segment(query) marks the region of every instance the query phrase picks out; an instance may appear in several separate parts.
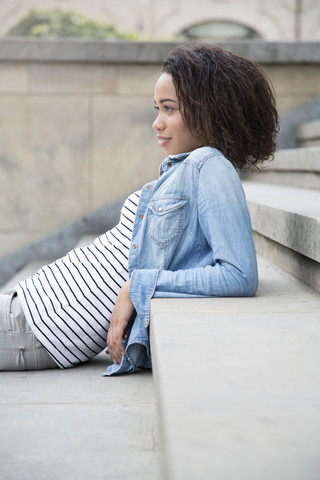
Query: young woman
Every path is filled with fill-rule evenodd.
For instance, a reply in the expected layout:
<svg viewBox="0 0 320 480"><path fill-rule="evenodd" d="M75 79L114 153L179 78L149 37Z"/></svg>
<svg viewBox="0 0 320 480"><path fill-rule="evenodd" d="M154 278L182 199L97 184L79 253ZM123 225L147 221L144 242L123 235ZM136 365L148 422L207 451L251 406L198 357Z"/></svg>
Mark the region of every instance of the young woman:
<svg viewBox="0 0 320 480"><path fill-rule="evenodd" d="M107 370L106 375L130 372L138 367L151 368L148 333L150 301L152 297L229 296L252 296L257 290L257 267L250 220L238 172L242 169L268 159L274 152L278 121L273 92L264 73L251 62L212 45L178 46L165 60L162 73L155 87L155 107L158 114L153 126L157 134L158 143L167 156L161 166L159 179L144 186L141 191L128 198L123 208L120 224L87 248L75 250L53 264L42 269L33 277L19 284L12 294L0 296L0 324L5 325L0 333L0 369L11 369L14 361L21 368L49 368L53 366L68 367L87 360L103 349L107 338L108 350L114 362ZM24 347L17 348L29 336L33 343L32 352ZM13 346L10 362L8 354L8 338Z"/></svg>
<svg viewBox="0 0 320 480"><path fill-rule="evenodd" d="M250 220L238 171L267 159L274 153L278 121L274 95L264 73L250 61L211 45L199 45L191 47L181 46L176 48L164 62L163 72L155 87L154 103L158 114L153 126L157 133L158 142L168 156L161 166L159 179L143 187L138 207L129 254L129 268L130 278L121 289L112 314L108 337L108 350L115 363L107 369L107 375L131 371L138 366L151 367L148 336L149 306L152 297L229 296L253 296L257 289L257 267ZM135 317L130 333L126 331L133 315Z"/></svg>

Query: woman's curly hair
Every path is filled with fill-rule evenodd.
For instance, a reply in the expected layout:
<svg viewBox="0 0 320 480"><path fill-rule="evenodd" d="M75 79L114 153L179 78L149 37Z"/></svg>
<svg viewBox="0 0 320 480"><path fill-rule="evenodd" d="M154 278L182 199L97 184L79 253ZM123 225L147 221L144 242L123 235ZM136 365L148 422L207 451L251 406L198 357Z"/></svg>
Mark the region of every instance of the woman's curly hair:
<svg viewBox="0 0 320 480"><path fill-rule="evenodd" d="M240 170L251 165L255 165L272 157L276 147L276 136L278 132L278 117L274 92L268 78L261 68L249 60L211 44L200 44L188 46L182 45L175 48L164 61L163 71L171 76L181 108L181 113L186 124L192 133L205 145L211 145L217 148Z"/></svg>

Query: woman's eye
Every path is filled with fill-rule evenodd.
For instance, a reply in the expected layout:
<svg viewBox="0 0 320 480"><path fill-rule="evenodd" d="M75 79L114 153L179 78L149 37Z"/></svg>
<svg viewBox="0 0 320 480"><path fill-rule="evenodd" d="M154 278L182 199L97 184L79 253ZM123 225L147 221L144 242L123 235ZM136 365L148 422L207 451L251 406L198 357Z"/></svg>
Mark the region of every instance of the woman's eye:
<svg viewBox="0 0 320 480"><path fill-rule="evenodd" d="M170 113L174 111L174 108L168 105L165 105L161 106L161 109L168 113ZM160 108L158 106L154 105L154 109L158 112L160 111Z"/></svg>
<svg viewBox="0 0 320 480"><path fill-rule="evenodd" d="M166 105L162 108L164 108L165 112L169 114L173 113L176 109L173 107L169 105Z"/></svg>

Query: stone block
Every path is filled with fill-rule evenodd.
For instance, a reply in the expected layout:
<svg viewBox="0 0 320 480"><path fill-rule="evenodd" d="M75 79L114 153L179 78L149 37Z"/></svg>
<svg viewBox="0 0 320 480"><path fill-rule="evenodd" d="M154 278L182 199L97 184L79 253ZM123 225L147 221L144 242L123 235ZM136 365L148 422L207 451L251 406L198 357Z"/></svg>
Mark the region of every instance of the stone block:
<svg viewBox="0 0 320 480"><path fill-rule="evenodd" d="M141 188L145 183L158 177L158 168L165 155L157 146L156 135L151 126L155 116L153 106L153 96L149 96L137 98L131 97L114 97L110 96L95 98L93 105L93 153L91 194L94 208L111 201L125 194Z"/></svg>
<svg viewBox="0 0 320 480"><path fill-rule="evenodd" d="M299 172L298 170L290 171L281 170L273 169L269 169L261 173L253 174L250 178L256 182L267 183L271 184L284 185L290 187L296 187L315 190L320 190L320 172Z"/></svg>
<svg viewBox="0 0 320 480"><path fill-rule="evenodd" d="M28 90L28 65L26 64L8 63L0 63L0 94L13 93L26 93Z"/></svg>
<svg viewBox="0 0 320 480"><path fill-rule="evenodd" d="M258 182L276 184L302 188L320 190L320 148L305 147L296 149L285 149L277 151L273 162L266 162L261 171L257 171L252 169L242 175L243 179L255 180L253 182Z"/></svg>
<svg viewBox="0 0 320 480"><path fill-rule="evenodd" d="M302 106L313 99L315 95L294 94L279 94L276 90L277 107L279 115L283 116L289 113Z"/></svg>
<svg viewBox="0 0 320 480"><path fill-rule="evenodd" d="M302 141L300 140L297 141L297 146L300 147L315 147L320 146L320 138L316 138L312 139L306 139Z"/></svg>
<svg viewBox="0 0 320 480"><path fill-rule="evenodd" d="M88 190L89 147L88 115L89 107L87 98L43 97L38 96L28 97L8 97L0 98L0 158L1 166L0 187L1 191L0 204L0 225L7 231L37 232L40 236L82 214L89 207Z"/></svg>
<svg viewBox="0 0 320 480"><path fill-rule="evenodd" d="M316 138L320 136L320 120L311 120L313 121L303 123L297 127L297 136L300 138Z"/></svg>
<svg viewBox="0 0 320 480"><path fill-rule="evenodd" d="M151 99L151 103L153 103L153 93L155 84L161 73L161 66L156 66L144 65L143 67L140 65L121 65L118 69L117 92L122 95L150 95Z"/></svg>
<svg viewBox="0 0 320 480"><path fill-rule="evenodd" d="M318 246L318 240L320 236L320 215L319 211L320 199L320 192L315 190L305 190L286 186L272 185L250 182L244 182L244 187L254 230L263 235L301 254L320 263L320 252Z"/></svg>
<svg viewBox="0 0 320 480"><path fill-rule="evenodd" d="M254 232L254 241L257 252L267 258L287 272L289 272L303 282L319 292L320 292L320 263L305 256L277 242L272 240L266 236L262 235L257 232ZM291 310L293 305L296 310L298 308L293 302L291 306L287 305L283 305L284 311L288 311ZM315 306L315 309L320 308Z"/></svg>
<svg viewBox="0 0 320 480"><path fill-rule="evenodd" d="M320 257L319 253L320 219L319 213L320 195L319 191L275 185L250 182L244 182L244 186L253 227L257 251L269 257L280 266L316 289L320 291Z"/></svg>
<svg viewBox="0 0 320 480"><path fill-rule="evenodd" d="M306 146L304 147L311 146L320 146L320 120L314 120L307 122L301 124L296 127L296 132L297 144L299 147Z"/></svg>
<svg viewBox="0 0 320 480"><path fill-rule="evenodd" d="M303 69L300 65L286 65L282 68L279 68L279 65L273 64L275 65L268 65L264 66L265 70L272 82L277 94L283 94L308 95L315 96L320 94L320 69L318 65L303 65Z"/></svg>
<svg viewBox="0 0 320 480"><path fill-rule="evenodd" d="M320 423L318 370L320 329L319 322L320 294L262 258L258 257L260 284L257 296L249 298L213 298L151 299L151 318L150 327L154 374L160 407L161 437L166 469L164 477L176 480L213 479L233 480L237 478L251 480L276 478L283 480L317 480L320 464L318 452Z"/></svg>
<svg viewBox="0 0 320 480"><path fill-rule="evenodd" d="M307 171L314 172L320 172L320 148L300 148L298 149L284 149L277 152L274 160L271 164L272 169L280 170L295 171L303 172Z"/></svg>
<svg viewBox="0 0 320 480"><path fill-rule="evenodd" d="M96 94L110 94L115 92L115 67L111 65L90 64L90 67L87 67L83 64L61 64L43 63L39 64L33 63L30 68L30 91L33 93L64 93L75 94L86 93L91 95Z"/></svg>

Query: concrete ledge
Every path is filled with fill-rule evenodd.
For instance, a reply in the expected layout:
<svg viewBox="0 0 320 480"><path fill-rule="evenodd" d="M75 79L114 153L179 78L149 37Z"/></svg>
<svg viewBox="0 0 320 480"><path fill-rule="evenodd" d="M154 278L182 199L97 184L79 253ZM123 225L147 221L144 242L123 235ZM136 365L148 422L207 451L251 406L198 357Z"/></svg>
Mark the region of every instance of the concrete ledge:
<svg viewBox="0 0 320 480"><path fill-rule="evenodd" d="M157 42L103 41L76 39L40 39L18 38L1 38L0 43L0 61L11 61L84 62L92 63L99 62L122 63L162 63L164 58L179 42ZM217 44L227 49L263 64L275 64L279 63L290 64L302 63L315 64L320 63L320 55L319 42L276 42L254 41L242 41L240 42L218 42Z"/></svg>
<svg viewBox="0 0 320 480"><path fill-rule="evenodd" d="M245 176L243 184L245 189L252 221L255 245L258 252L320 292L320 264L319 245L320 223L320 147L307 147L305 148L282 150L278 151L273 162L259 173L251 172Z"/></svg>
<svg viewBox="0 0 320 480"><path fill-rule="evenodd" d="M319 209L320 201L320 191L299 189L292 187L251 182L244 182L244 187L246 195L253 226L253 230L315 261L320 262L319 240L320 236L320 213Z"/></svg>
<svg viewBox="0 0 320 480"><path fill-rule="evenodd" d="M284 149L277 152L274 159L271 163L268 169L273 169L279 171L292 171L307 172L307 171L320 173L320 149L319 145L314 147L307 147L296 149Z"/></svg>
<svg viewBox="0 0 320 480"><path fill-rule="evenodd" d="M166 470L165 480L205 480L212 478L227 480L238 478L249 480L302 480L317 480L320 467L319 451L320 439L320 397L318 364L320 360L320 294L260 257L259 261L260 283L258 295L252 298L155 299L151 301L151 338L155 383L160 408L161 440Z"/></svg>
<svg viewBox="0 0 320 480"><path fill-rule="evenodd" d="M320 292L320 254L319 249L320 227L320 190L312 190L253 182L243 182L254 231L254 238L257 251L316 289Z"/></svg>
<svg viewBox="0 0 320 480"><path fill-rule="evenodd" d="M286 185L288 186L320 190L320 146L306 147L302 148L281 150L277 152L273 161L269 163L268 162L260 172L252 170L243 175L243 179L248 179L257 182Z"/></svg>
<svg viewBox="0 0 320 480"><path fill-rule="evenodd" d="M306 122L297 126L296 129L297 146L301 147L308 146L320 146L320 120L314 120L312 121Z"/></svg>
<svg viewBox="0 0 320 480"><path fill-rule="evenodd" d="M277 242L276 242L269 238L254 231L254 239L256 250L262 255L281 267L284 270L290 273L315 289L320 292L320 263L313 260Z"/></svg>

